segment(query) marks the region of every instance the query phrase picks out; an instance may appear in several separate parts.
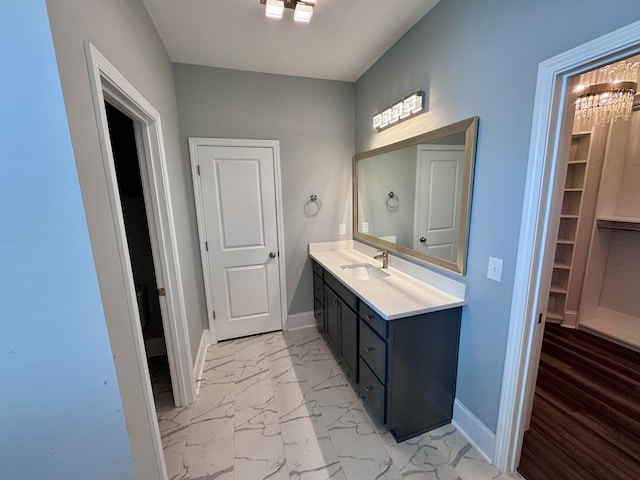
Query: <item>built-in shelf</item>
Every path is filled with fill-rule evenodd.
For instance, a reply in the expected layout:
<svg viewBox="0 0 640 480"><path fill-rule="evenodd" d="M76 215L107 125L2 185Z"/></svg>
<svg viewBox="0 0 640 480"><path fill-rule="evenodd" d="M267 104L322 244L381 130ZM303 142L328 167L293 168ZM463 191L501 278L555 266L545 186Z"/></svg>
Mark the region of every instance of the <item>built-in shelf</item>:
<svg viewBox="0 0 640 480"><path fill-rule="evenodd" d="M550 288L550 292L555 293L559 293L566 294L567 292L567 288L559 284L552 284Z"/></svg>
<svg viewBox="0 0 640 480"><path fill-rule="evenodd" d="M547 320L551 320L562 321L563 319L564 312L563 311L553 310L547 310L547 315L546 313Z"/></svg>
<svg viewBox="0 0 640 480"><path fill-rule="evenodd" d="M581 327L603 335L608 338L615 339L623 345L631 348L637 351L640 347L640 330L638 330L638 318L613 310L602 307L598 307L592 319L580 323Z"/></svg>
<svg viewBox="0 0 640 480"><path fill-rule="evenodd" d="M549 297L546 316L547 320L565 323L567 319L567 315L575 317L577 308L571 306L572 302L577 304L572 298L575 294L575 278L576 251L580 252L579 240L584 239L584 225L583 221L585 198L590 199L589 194L585 190L589 184L588 175L592 160L592 132L585 132L572 135L569 154L566 160L566 169L559 226L555 247L555 252Z"/></svg>
<svg viewBox="0 0 640 480"><path fill-rule="evenodd" d="M640 218L630 217L603 217L601 216L597 218L597 226L600 228L604 228L621 230L640 231Z"/></svg>

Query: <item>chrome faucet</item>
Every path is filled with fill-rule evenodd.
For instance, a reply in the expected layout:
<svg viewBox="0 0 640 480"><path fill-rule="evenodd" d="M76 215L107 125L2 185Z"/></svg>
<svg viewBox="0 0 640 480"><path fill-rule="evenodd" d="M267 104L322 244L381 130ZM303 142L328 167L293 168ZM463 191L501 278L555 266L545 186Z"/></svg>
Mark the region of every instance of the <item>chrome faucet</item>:
<svg viewBox="0 0 640 480"><path fill-rule="evenodd" d="M378 260L382 260L382 268L384 269L388 268L388 252L383 250L377 251L382 253L380 253L380 254L373 257L373 258Z"/></svg>

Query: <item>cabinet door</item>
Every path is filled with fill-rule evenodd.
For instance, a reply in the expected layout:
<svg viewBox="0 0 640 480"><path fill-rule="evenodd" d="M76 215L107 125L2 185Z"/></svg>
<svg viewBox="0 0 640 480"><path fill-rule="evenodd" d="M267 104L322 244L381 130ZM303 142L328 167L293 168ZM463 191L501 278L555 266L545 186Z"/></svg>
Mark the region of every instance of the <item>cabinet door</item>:
<svg viewBox="0 0 640 480"><path fill-rule="evenodd" d="M324 282L321 277L314 273L313 275L314 297L319 303L324 304Z"/></svg>
<svg viewBox="0 0 640 480"><path fill-rule="evenodd" d="M339 347L340 356L344 363L348 375L355 383L357 380L358 342L358 318L356 313L344 303L340 303L340 317L339 321L340 333L340 349Z"/></svg>
<svg viewBox="0 0 640 480"><path fill-rule="evenodd" d="M316 297L314 300L314 317L316 321L316 324L320 332L324 331L325 317L325 309L323 305L319 302Z"/></svg>
<svg viewBox="0 0 640 480"><path fill-rule="evenodd" d="M337 353L338 341L339 311L339 301L337 295L329 288L325 288L326 295L325 308L325 331L327 339Z"/></svg>

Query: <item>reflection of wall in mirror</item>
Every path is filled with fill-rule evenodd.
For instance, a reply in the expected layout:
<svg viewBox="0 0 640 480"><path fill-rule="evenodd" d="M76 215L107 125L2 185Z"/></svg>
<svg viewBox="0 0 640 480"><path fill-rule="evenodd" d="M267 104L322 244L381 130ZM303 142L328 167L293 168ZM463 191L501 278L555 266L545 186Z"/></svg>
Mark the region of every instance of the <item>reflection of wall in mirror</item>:
<svg viewBox="0 0 640 480"><path fill-rule="evenodd" d="M413 228L415 201L417 147L410 147L376 156L357 162L358 186L358 231L373 236L386 239L395 237L395 244L412 247L414 230ZM397 195L399 204L397 209L388 209L386 203L390 191ZM363 222L368 222L368 232L364 232L362 226Z"/></svg>

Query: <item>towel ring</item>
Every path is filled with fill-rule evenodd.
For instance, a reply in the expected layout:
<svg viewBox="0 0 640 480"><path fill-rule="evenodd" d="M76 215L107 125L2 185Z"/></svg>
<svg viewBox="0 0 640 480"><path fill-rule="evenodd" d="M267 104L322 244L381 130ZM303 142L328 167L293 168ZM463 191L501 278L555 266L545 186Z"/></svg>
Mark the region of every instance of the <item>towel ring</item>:
<svg viewBox="0 0 640 480"><path fill-rule="evenodd" d="M305 213L309 216L315 216L319 213L322 208L322 203L316 194L312 194L309 198L304 205L304 209Z"/></svg>
<svg viewBox="0 0 640 480"><path fill-rule="evenodd" d="M390 191L387 196L386 202L386 206L388 210L393 211L397 210L399 207L399 198L394 192Z"/></svg>

